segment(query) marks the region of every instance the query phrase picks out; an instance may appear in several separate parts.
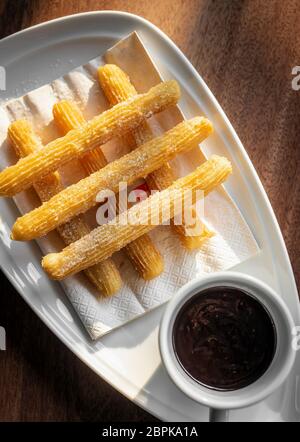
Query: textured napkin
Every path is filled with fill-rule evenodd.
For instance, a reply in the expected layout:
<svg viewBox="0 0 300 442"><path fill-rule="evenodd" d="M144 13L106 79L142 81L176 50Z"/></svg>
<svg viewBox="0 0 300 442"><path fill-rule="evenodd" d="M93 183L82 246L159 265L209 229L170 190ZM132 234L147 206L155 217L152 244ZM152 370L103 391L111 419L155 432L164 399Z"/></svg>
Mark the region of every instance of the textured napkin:
<svg viewBox="0 0 300 442"><path fill-rule="evenodd" d="M179 241L168 226L157 227L149 234L165 259L165 269L162 275L149 282L141 280L122 251L113 256L121 273L124 283L119 293L110 299L99 298L91 284L80 274L66 279L61 284L92 339L96 339L111 330L143 314L153 308L165 302L184 284L199 275L227 269L249 258L258 252L258 247L252 234L238 209L222 186L206 198L204 207L206 224L217 233L199 250L191 253L184 250ZM52 109L54 102L63 99L71 99L77 102L88 119L106 109L108 105L97 82L97 67L107 62L114 62L126 71L139 92L144 92L162 79L137 34L133 33L112 48L105 54L74 70L62 77L19 98L3 104L0 110L0 169L17 161L6 139L8 126L11 121L20 118L28 118L33 124L44 144L59 136L53 122ZM205 159L198 146L189 153L180 155L171 163L178 176L186 175ZM178 107L173 107L152 118L151 124L156 134L163 132L181 121L183 117ZM33 191L29 190L18 195L14 200L22 215L40 203ZM55 231L38 241L43 254L60 250L64 246ZM66 185L79 180L84 175L79 163L75 160L61 170ZM125 153L125 148L120 140L114 140L102 147L107 159L111 161ZM86 219L91 223L95 217L90 214Z"/></svg>

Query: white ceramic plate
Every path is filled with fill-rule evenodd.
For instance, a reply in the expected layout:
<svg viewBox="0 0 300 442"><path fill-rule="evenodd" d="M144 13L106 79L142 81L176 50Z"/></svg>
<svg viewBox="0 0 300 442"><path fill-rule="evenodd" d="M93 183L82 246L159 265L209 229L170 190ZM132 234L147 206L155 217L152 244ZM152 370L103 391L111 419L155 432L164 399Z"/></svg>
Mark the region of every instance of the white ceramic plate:
<svg viewBox="0 0 300 442"><path fill-rule="evenodd" d="M118 12L94 12L67 17L33 27L0 41L0 61L7 71L7 90L0 93L0 100L14 98L56 78L102 53L120 39L135 30L139 32L150 53L164 76L177 79L181 85L183 96L182 109L187 116L203 112L213 121L218 141L213 149L214 153L225 154L234 163L235 173L226 188L237 203L254 234L261 249L261 254L234 268L239 271L259 277L273 287L286 302L294 318L296 324L300 324L298 296L290 263L278 224L264 190L240 141L216 100L200 76L170 39L150 23L134 15ZM20 243L11 244L7 239L10 228L19 213L11 200L0 199L0 210L2 222L0 232L2 243L0 249L1 268L25 300L50 329L83 361L98 374L122 393L153 414L166 421L208 420L208 410L189 399L175 387L165 372L160 360L157 337L158 326L164 307L159 308L111 333L95 343L91 342L74 312L58 285L44 277L38 279L33 266L29 264L28 256L35 267L39 268L41 254L36 244ZM300 411L297 370L300 365L299 354L297 363L287 383L277 392L265 401L253 407L230 412L230 420L280 420L291 421L300 420Z"/></svg>

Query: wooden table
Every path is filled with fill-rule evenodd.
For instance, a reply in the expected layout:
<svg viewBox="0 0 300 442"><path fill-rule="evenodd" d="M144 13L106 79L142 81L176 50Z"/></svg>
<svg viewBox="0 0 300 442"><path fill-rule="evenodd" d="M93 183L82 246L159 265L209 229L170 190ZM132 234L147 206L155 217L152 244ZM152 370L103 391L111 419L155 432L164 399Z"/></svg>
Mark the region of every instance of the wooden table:
<svg viewBox="0 0 300 442"><path fill-rule="evenodd" d="M0 0L0 37L4 37L26 27L64 15L92 10L114 9L127 11L144 16L165 31L183 51L199 71L219 101L239 135L266 189L282 230L288 249L299 288L300 278L300 216L300 149L299 145L300 93L291 89L292 67L300 63L300 40L298 34L300 15L299 1L295 0L271 0L267 2L260 0L146 0L142 1L108 0L54 0L50 2L42 0ZM63 346L35 316L2 275L1 280L0 324L7 328L7 352L0 352L0 420L118 421L154 420L151 416L144 412L117 393L88 369L68 350Z"/></svg>

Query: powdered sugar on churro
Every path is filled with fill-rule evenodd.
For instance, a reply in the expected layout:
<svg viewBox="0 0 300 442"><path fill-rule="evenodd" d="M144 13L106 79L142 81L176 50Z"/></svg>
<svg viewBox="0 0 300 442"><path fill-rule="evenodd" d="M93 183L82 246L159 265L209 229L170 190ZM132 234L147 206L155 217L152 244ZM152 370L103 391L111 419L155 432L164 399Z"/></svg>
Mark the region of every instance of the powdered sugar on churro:
<svg viewBox="0 0 300 442"><path fill-rule="evenodd" d="M223 189L219 189L205 199L205 217L209 225L217 233L198 252L188 253L181 247L177 238L169 228L159 227L150 233L151 238L165 258L165 269L160 277L148 282L139 278L129 260L121 253L116 254L114 258L118 267L126 277L122 288L118 294L111 299L97 299L97 293L84 277L78 276L68 278L62 282L62 286L90 335L94 339L165 302L184 284L199 274L226 269L241 262L257 253L258 248L252 235L237 208ZM106 109L108 105L97 83L96 73L99 65L104 63L103 57L99 57L84 66L78 68L52 84L42 87L49 90L49 94L43 93L43 97L52 96L51 100L45 99L40 102L45 110L41 122L49 140L57 137L52 121L52 108L53 100L70 99L77 101L87 120ZM106 53L106 61L117 64L128 73L137 90L143 93L162 80L136 34L132 34ZM0 108L0 140L1 146L0 165L2 169L16 161L6 141L7 126L12 119L30 117L36 110L32 107L33 101L25 101L21 98L10 103L4 109ZM178 156L176 161L171 161L177 176L184 176L205 160L197 145L190 153ZM178 108L174 107L151 119L150 124L156 136L176 125L183 119ZM122 143L113 139L103 147L103 151L110 162L128 152ZM21 214L28 212L38 204L32 192L24 192L15 198ZM37 241L44 254L54 251L59 251L63 246L55 233ZM222 140L217 133L206 145L212 151L226 149ZM74 173L74 180L67 183L77 181L81 169L72 164L70 179ZM7 226L2 247L10 247L9 230ZM209 112L199 95L197 101L201 107L201 111ZM35 94L35 103L39 103L39 89ZM166 72L169 77L173 74ZM54 313L60 315L59 310ZM53 305L55 309L55 299Z"/></svg>

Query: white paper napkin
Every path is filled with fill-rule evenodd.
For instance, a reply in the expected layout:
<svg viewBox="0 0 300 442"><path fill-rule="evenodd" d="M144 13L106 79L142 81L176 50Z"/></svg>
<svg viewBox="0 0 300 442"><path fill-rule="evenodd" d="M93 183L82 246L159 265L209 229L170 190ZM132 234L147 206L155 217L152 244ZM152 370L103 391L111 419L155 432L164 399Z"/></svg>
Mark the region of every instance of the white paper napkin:
<svg viewBox="0 0 300 442"><path fill-rule="evenodd" d="M157 227L149 234L164 257L165 270L161 276L149 282L140 279L123 252L113 255L120 271L125 284L117 295L108 299L99 298L93 287L82 274L68 278L62 282L62 286L92 339L96 339L111 330L145 313L151 309L167 301L180 287L198 275L227 269L249 258L258 252L258 247L253 236L238 209L223 188L219 188L205 199L205 221L217 234L198 251L189 253L184 250L176 236L168 226ZM88 119L107 108L107 103L97 83L97 67L107 62L114 62L127 71L139 92L145 91L160 81L160 77L150 57L136 34L132 34L115 46L105 54L78 68L49 84L33 91L22 97L2 105L0 109L0 169L17 161L6 139L8 126L12 120L25 117L30 120L45 144L59 135L53 123L52 108L55 102L62 99L71 99L76 101ZM185 175L203 161L205 157L197 147L188 153L180 155L172 164L179 176ZM158 133L172 127L183 119L179 109L174 107L165 111L151 121L154 131ZM34 191L30 190L17 195L15 201L21 213L26 213L39 203ZM38 241L43 254L59 250L64 246L55 231ZM81 178L84 173L75 159L71 164L61 170L66 185ZM125 153L125 149L120 140L115 140L102 147L109 162Z"/></svg>

